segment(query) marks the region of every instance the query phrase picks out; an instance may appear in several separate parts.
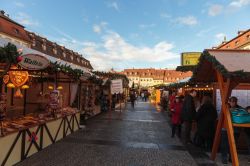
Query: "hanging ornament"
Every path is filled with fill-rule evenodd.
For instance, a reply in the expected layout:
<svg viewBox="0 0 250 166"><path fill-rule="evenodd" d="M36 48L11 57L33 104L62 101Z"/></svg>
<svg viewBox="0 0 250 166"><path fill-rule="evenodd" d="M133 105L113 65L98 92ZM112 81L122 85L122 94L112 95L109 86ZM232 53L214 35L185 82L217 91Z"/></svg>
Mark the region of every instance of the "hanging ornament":
<svg viewBox="0 0 250 166"><path fill-rule="evenodd" d="M21 92L20 88L18 88L14 95L14 97L19 98L23 98L23 96Z"/></svg>
<svg viewBox="0 0 250 166"><path fill-rule="evenodd" d="M9 75L5 75L4 74L3 79L4 84L7 84L9 81Z"/></svg>
<svg viewBox="0 0 250 166"><path fill-rule="evenodd" d="M9 88L15 88L15 85L11 83L8 83L7 86Z"/></svg>
<svg viewBox="0 0 250 166"><path fill-rule="evenodd" d="M29 75L27 71L9 71L9 74L11 82L17 87L19 87L25 84L27 81L29 77ZM13 66L15 67L11 67L11 69L17 69L17 67Z"/></svg>
<svg viewBox="0 0 250 166"><path fill-rule="evenodd" d="M22 56L18 56L16 59L18 63L22 61L23 57L22 59Z"/></svg>

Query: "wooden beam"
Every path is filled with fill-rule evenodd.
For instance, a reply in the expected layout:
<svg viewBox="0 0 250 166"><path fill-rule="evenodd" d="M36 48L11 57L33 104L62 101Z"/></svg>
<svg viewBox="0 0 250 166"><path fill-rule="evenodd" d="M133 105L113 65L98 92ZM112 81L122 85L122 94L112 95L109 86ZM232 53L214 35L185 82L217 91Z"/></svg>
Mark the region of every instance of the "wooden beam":
<svg viewBox="0 0 250 166"><path fill-rule="evenodd" d="M221 114L217 127L216 133L213 146L211 157L212 160L215 160L216 155L220 141L221 135L221 130L224 123L227 130L228 140L229 143L231 156L233 165L238 166L239 164L237 152L235 144L234 133L232 125L231 117L228 106L227 101L230 95L231 95L232 89L238 85L238 83L237 81L233 81L229 78L228 77L225 83L222 75L217 71L216 73L220 90L221 96L222 105Z"/></svg>

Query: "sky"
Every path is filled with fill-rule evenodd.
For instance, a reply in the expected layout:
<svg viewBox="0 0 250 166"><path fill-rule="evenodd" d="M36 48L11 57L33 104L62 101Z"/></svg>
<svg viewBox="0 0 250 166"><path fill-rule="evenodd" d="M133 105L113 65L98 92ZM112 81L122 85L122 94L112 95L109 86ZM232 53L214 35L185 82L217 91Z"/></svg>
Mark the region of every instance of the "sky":
<svg viewBox="0 0 250 166"><path fill-rule="evenodd" d="M250 0L154 0L52 0L0 0L0 9L5 11L12 19L25 26L27 30L34 32L50 40L82 54L86 58L90 61L95 70L109 70L112 68L116 70L121 70L125 68L174 68L180 64L180 53L192 51L197 51L201 52L207 48L211 48L221 43L225 36L228 41L236 36L239 30L246 30L250 28Z"/></svg>

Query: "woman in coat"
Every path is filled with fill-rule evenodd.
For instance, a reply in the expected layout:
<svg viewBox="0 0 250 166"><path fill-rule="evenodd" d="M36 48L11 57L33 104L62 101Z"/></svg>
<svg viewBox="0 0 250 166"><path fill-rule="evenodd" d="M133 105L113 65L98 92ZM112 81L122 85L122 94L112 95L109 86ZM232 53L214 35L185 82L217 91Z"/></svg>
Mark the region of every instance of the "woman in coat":
<svg viewBox="0 0 250 166"><path fill-rule="evenodd" d="M172 126L172 139L175 135L176 128L178 129L178 133L177 134L180 138L181 134L181 118L180 118L182 107L182 101L180 97L178 95L177 97L176 95L175 100L172 104L171 106L171 110L172 118L171 116Z"/></svg>
<svg viewBox="0 0 250 166"><path fill-rule="evenodd" d="M198 111L196 116L197 124L197 137L198 137L200 141L199 142L206 148L211 149L216 128L217 111L212 103L212 101L211 97L207 96L204 96L202 100L202 102L201 106Z"/></svg>

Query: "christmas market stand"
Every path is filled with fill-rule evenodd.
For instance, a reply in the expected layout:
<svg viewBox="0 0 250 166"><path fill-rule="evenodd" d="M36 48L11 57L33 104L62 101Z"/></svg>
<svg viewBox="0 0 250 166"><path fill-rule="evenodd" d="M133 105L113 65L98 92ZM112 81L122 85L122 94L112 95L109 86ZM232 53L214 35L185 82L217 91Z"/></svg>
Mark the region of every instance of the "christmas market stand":
<svg viewBox="0 0 250 166"><path fill-rule="evenodd" d="M78 90L81 84L81 79L85 74L89 78L92 73L90 72L91 68L82 67L81 65L76 65L69 61L63 60L54 57L37 50L16 43L12 44L6 39L1 39L0 44L0 91L0 147L6 150L2 150L0 156L0 165L12 165L23 160L28 157L63 138L79 129L80 123L81 100Z"/></svg>
<svg viewBox="0 0 250 166"><path fill-rule="evenodd" d="M239 165L237 150L236 148L237 142L235 142L234 133L234 127L246 128L250 127L250 123L246 123L242 124L232 123L230 111L229 112L228 100L230 96L238 94L237 97L241 97L242 101L241 102L246 105L250 105L249 101L250 73L249 61L250 61L250 50L205 50L201 56L199 63L197 67L194 71L191 81L194 82L213 83L217 83L218 88L217 95L219 100L216 101L216 104L220 106L220 110L221 110L219 118L211 156L211 159L215 160L217 152L221 139L221 129L224 128L227 130L228 139L230 147L230 152L232 161L232 165L237 166Z"/></svg>

